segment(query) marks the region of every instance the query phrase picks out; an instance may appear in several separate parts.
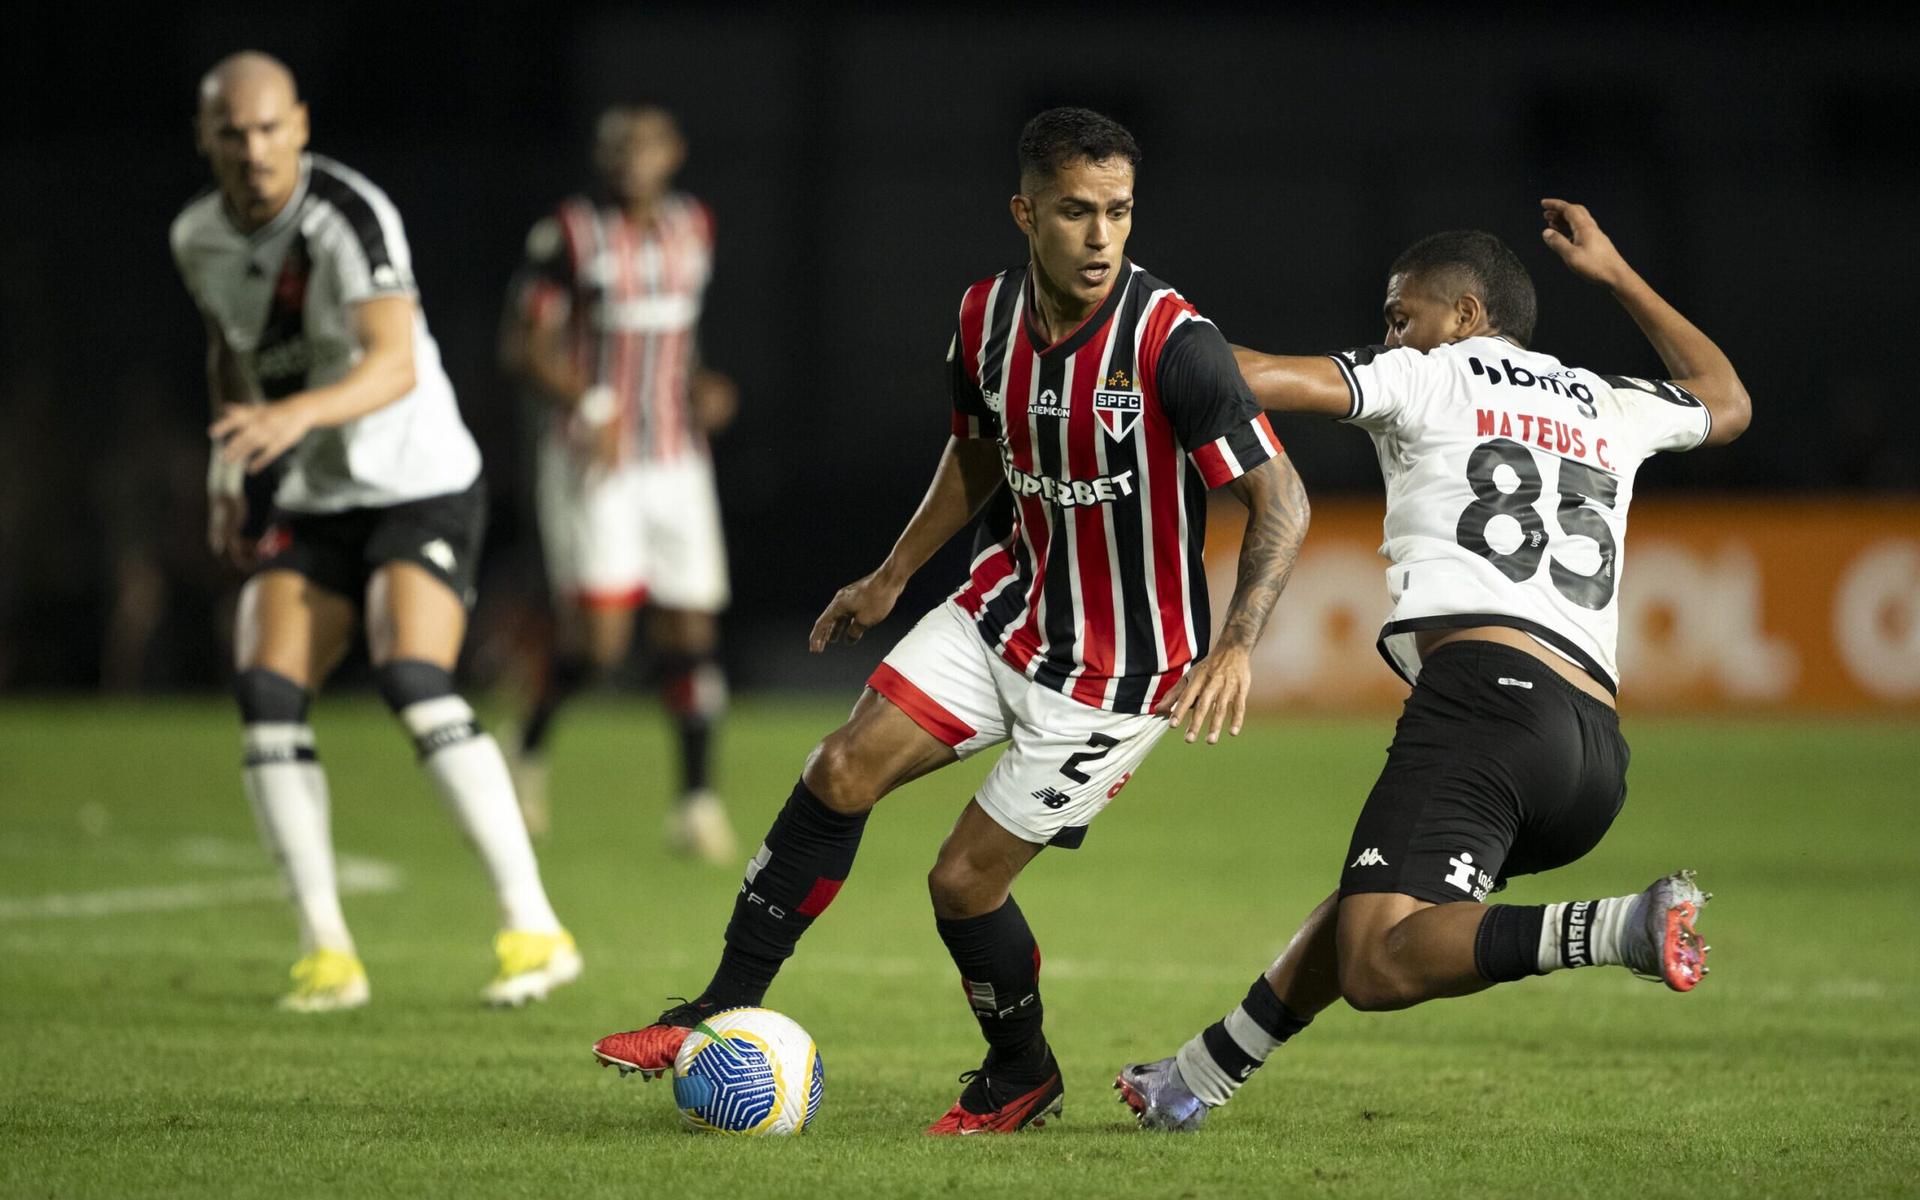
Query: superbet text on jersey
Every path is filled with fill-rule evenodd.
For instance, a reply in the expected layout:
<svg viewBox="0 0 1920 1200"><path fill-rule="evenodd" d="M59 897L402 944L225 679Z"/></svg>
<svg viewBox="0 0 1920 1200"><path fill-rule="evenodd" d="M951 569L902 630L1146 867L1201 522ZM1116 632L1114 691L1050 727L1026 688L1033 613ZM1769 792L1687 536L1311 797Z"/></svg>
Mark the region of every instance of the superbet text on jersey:
<svg viewBox="0 0 1920 1200"><path fill-rule="evenodd" d="M1523 630L1617 692L1616 649L1621 558L1635 471L1653 453L1698 448L1711 430L1711 414L1698 399L1673 382L1598 375L1496 337L1475 337L1432 350L1364 348L1333 356L1350 388L1351 410L1345 419L1367 430L1375 444L1388 493L1383 546L1393 609L1380 637L1383 656L1410 683L1421 669L1414 635L1423 630L1497 624Z"/></svg>
<svg viewBox="0 0 1920 1200"><path fill-rule="evenodd" d="M981 281L965 292L952 351L953 435L997 440L1016 513L1009 535L979 554L954 600L995 654L1023 676L1087 705L1123 713L1148 713L1208 649L1210 621L1202 553L1207 493L1280 454L1279 443L1240 375L1223 336L1173 289L1128 262L1100 307L1067 337L1049 346L1032 330L1029 270L1024 266Z"/></svg>

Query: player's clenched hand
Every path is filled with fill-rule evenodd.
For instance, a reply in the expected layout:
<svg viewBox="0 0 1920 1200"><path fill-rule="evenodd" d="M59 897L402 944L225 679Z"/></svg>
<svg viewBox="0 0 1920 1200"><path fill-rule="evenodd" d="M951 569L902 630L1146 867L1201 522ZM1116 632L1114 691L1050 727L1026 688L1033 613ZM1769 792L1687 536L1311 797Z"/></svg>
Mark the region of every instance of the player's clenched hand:
<svg viewBox="0 0 1920 1200"><path fill-rule="evenodd" d="M1630 268L1585 206L1547 197L1541 201L1545 227L1542 231L1543 240L1575 274L1590 281L1610 287L1616 285Z"/></svg>
<svg viewBox="0 0 1920 1200"><path fill-rule="evenodd" d="M887 579L879 570L840 589L816 622L810 635L809 646L812 652L821 652L831 642L856 643L867 629L885 619L898 599L904 583Z"/></svg>
<svg viewBox="0 0 1920 1200"><path fill-rule="evenodd" d="M306 406L294 399L272 403L227 405L219 418L209 428L208 432L221 446L221 456L226 462L243 465L249 473L258 473L296 444L313 428L314 422Z"/></svg>
<svg viewBox="0 0 1920 1200"><path fill-rule="evenodd" d="M1170 713L1172 726L1177 729L1187 721L1186 743L1194 743L1207 725L1206 743L1217 744L1224 726L1231 735L1238 736L1242 729L1251 681L1250 653L1247 649L1235 646L1221 646L1196 665L1158 710Z"/></svg>

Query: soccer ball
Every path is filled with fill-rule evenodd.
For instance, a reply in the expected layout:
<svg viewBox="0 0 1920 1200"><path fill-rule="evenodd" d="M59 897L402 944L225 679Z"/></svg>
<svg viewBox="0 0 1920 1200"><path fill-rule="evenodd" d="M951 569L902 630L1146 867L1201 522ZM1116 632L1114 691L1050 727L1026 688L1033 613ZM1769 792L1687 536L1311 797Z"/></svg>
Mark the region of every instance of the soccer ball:
<svg viewBox="0 0 1920 1200"><path fill-rule="evenodd" d="M794 1020L765 1008L737 1008L713 1014L690 1031L675 1059L673 1074L675 1102L688 1128L706 1132L765 1136L801 1133L815 1118L823 1101L824 1067L813 1039Z"/></svg>

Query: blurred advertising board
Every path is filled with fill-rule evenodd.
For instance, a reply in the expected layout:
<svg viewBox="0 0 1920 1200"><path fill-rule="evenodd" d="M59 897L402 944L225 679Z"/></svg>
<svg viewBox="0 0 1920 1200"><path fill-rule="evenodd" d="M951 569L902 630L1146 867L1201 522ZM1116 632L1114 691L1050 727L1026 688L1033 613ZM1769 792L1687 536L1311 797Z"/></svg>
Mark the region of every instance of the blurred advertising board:
<svg viewBox="0 0 1920 1200"><path fill-rule="evenodd" d="M1920 501L1739 499L1683 500L1642 497L1632 507L1622 573L1620 658L1623 708L1674 710L1920 711ZM1398 704L1407 690L1379 657L1373 643L1387 611L1384 560L1378 557L1382 500L1326 499L1314 502L1311 531L1290 584L1255 660L1254 702L1263 707L1349 709ZM1209 522L1208 565L1217 623L1231 594L1243 510L1231 500L1216 500Z"/></svg>

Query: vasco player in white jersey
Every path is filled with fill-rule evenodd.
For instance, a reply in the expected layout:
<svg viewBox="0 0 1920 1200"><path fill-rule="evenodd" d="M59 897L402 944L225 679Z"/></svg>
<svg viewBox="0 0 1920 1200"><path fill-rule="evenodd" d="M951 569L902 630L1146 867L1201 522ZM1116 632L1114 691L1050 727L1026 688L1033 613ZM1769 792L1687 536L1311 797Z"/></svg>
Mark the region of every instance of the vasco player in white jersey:
<svg viewBox="0 0 1920 1200"><path fill-rule="evenodd" d="M697 329L712 262L715 223L705 204L670 187L687 149L673 115L651 105L609 108L596 125L595 156L606 198L571 197L529 233L527 263L516 282L505 357L545 400L536 466L536 508L556 617L555 649L515 748L515 781L530 825L539 833L548 825L546 747L554 716L567 698L626 659L640 606L647 609L646 637L680 741L680 797L667 825L670 846L710 861L730 861L735 851L730 825L710 781L713 734L726 706L727 687L716 657L719 615L730 590L708 435L727 425L737 404L732 382L700 363Z"/></svg>
<svg viewBox="0 0 1920 1200"><path fill-rule="evenodd" d="M235 689L244 725L244 783L264 839L283 866L298 917L303 951L282 1007L307 1013L366 1004L370 987L342 913L334 873L327 786L307 719L311 695L347 650L361 609L379 690L413 740L422 765L485 863L500 901L504 925L495 942L500 971L483 993L494 1004L520 1004L578 976L581 957L549 905L501 752L454 687L451 675L463 639L485 509L479 460L419 307L400 217L384 194L358 173L305 150L309 120L288 69L263 53L243 52L221 61L201 80L197 133L217 186L185 207L170 231L176 263L206 323L215 446L209 476L211 548L252 569L238 611ZM283 459L268 528L255 546L240 534L246 515L240 479Z"/></svg>
<svg viewBox="0 0 1920 1200"><path fill-rule="evenodd" d="M1132 222L1136 143L1123 127L1086 109L1053 109L1032 118L1019 138L1020 190L1010 203L1030 259L966 290L951 351L952 434L927 494L880 570L840 590L813 628L811 648L857 638L888 616L908 578L1004 484L1015 501L1009 530L975 558L967 580L902 639L874 674L848 722L818 745L785 807L746 870L717 972L702 994L644 1030L607 1037L594 1047L602 1062L651 1073L667 1069L688 1027L712 1009L757 1004L802 934L846 881L871 808L895 787L994 745L1010 744L942 845L928 880L937 924L990 1049L932 1134L1010 1133L1060 1110L1061 1074L1043 1034L1037 944L1009 889L1043 846L1075 847L1168 727L1187 722L1187 741L1240 729L1253 648L1289 573L1307 522L1305 494L1217 329L1171 288L1123 257ZM1201 559L1208 489L1228 488L1250 509L1236 587L1218 642L1209 649L1209 606Z"/></svg>
<svg viewBox="0 0 1920 1200"><path fill-rule="evenodd" d="M1115 1084L1146 1128L1192 1130L1285 1041L1338 998L1357 1010L1391 1010L1566 968L1615 964L1688 992L1708 971L1694 922L1707 897L1682 870L1635 894L1549 905L1481 905L1511 877L1550 870L1581 858L1598 843L1623 805L1628 754L1615 713L1617 601L1634 472L1650 455L1730 442L1746 428L1751 404L1728 357L1632 271L1583 206L1543 200L1544 239L1576 275L1608 287L1654 345L1673 381L1598 375L1528 348L1536 311L1533 286L1520 260L1490 233L1442 233L1414 245L1391 267L1386 302L1386 345L1319 359L1238 353L1253 391L1271 409L1324 414L1360 425L1374 440L1388 490L1384 548L1392 610L1379 644L1390 665L1413 685L1382 772L1356 824L1338 891L1318 906L1242 1003L1167 1059L1124 1068Z"/></svg>

